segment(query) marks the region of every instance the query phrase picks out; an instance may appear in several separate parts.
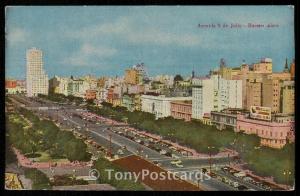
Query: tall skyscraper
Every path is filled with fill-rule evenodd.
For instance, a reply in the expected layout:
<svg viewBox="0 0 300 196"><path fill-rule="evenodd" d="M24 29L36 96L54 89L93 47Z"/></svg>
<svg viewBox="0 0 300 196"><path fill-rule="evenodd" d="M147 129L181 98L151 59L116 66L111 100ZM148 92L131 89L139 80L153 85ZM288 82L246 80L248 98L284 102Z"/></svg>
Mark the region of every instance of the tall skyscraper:
<svg viewBox="0 0 300 196"><path fill-rule="evenodd" d="M43 58L42 60L43 55L42 51L36 48L32 48L28 50L27 49L26 58L26 62L27 60L26 67L27 67L26 74L26 82L27 96L30 97L36 96L39 94L43 94L47 95L49 86L48 77L45 72L43 68Z"/></svg>

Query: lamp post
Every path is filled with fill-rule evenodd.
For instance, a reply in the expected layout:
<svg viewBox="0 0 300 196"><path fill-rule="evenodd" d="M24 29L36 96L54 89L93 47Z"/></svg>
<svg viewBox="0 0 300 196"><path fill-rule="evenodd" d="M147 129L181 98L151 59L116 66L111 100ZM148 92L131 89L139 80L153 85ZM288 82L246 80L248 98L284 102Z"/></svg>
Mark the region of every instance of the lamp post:
<svg viewBox="0 0 300 196"><path fill-rule="evenodd" d="M110 157L111 159L112 157L112 145L111 140L112 136L110 132L109 134L109 149L108 154Z"/></svg>
<svg viewBox="0 0 300 196"><path fill-rule="evenodd" d="M209 151L209 160L210 172L211 174L211 166L212 162L211 155L211 149L212 149L216 148L213 146L209 146L207 147Z"/></svg>

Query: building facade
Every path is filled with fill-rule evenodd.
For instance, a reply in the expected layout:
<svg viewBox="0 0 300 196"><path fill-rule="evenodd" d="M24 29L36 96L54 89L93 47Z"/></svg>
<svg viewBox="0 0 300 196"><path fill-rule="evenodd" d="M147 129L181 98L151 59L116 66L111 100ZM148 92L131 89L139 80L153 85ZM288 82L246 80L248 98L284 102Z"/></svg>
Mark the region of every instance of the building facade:
<svg viewBox="0 0 300 196"><path fill-rule="evenodd" d="M191 121L192 115L192 101L172 101L171 104L171 116L176 119L182 119L186 121Z"/></svg>
<svg viewBox="0 0 300 196"><path fill-rule="evenodd" d="M45 72L43 68L43 54L41 50L34 48L30 48L32 49L27 50L26 57L26 86L27 96L30 97L36 96L40 94L48 95L48 91L49 85L48 77Z"/></svg>
<svg viewBox="0 0 300 196"><path fill-rule="evenodd" d="M280 111L285 114L294 114L295 110L295 96L294 81L284 81L282 85L281 94L280 99L281 97L281 107Z"/></svg>
<svg viewBox="0 0 300 196"><path fill-rule="evenodd" d="M64 78L56 76L55 76L49 80L49 93L53 93L64 94L62 95L68 96L68 84L70 80L70 78Z"/></svg>
<svg viewBox="0 0 300 196"><path fill-rule="evenodd" d="M272 59L270 58L262 58L260 62L255 64L253 64L253 72L258 73L272 73Z"/></svg>
<svg viewBox="0 0 300 196"><path fill-rule="evenodd" d="M250 110L251 106L262 106L262 79L247 79L246 82L246 105L244 108L248 110Z"/></svg>
<svg viewBox="0 0 300 196"><path fill-rule="evenodd" d="M242 80L227 80L220 78L219 77L218 98L218 111L220 111L227 108L242 108Z"/></svg>
<svg viewBox="0 0 300 196"><path fill-rule="evenodd" d="M204 77L202 78L193 78L192 83L192 118L197 119L202 119L204 114L205 113L209 113L213 110L214 104L214 82L210 78Z"/></svg>
<svg viewBox="0 0 300 196"><path fill-rule="evenodd" d="M262 106L271 108L272 112L276 113L280 112L280 93L281 95L280 81L276 79L264 79L262 83Z"/></svg>
<svg viewBox="0 0 300 196"><path fill-rule="evenodd" d="M171 116L171 102L174 101L185 101L192 100L192 98L190 97L166 97L163 95L158 96L150 95L142 95L141 98L141 110L145 112L149 112L150 113L155 114L156 118L162 118L166 117Z"/></svg>
<svg viewBox="0 0 300 196"><path fill-rule="evenodd" d="M293 133L290 132L293 132L292 127L293 127L292 122L287 122L281 123L274 121L266 121L254 119L249 118L244 115L237 115L237 123L236 128L237 132L241 131L247 134L256 134L259 138L260 136L260 144L263 146L267 146L273 148L282 148L287 142L288 137Z"/></svg>
<svg viewBox="0 0 300 196"><path fill-rule="evenodd" d="M86 90L85 99L88 100L95 100L97 96L97 90L93 90L89 89L90 90Z"/></svg>
<svg viewBox="0 0 300 196"><path fill-rule="evenodd" d="M138 70L132 69L128 69L126 70L125 71L125 83L128 84L136 85L140 83L140 76Z"/></svg>

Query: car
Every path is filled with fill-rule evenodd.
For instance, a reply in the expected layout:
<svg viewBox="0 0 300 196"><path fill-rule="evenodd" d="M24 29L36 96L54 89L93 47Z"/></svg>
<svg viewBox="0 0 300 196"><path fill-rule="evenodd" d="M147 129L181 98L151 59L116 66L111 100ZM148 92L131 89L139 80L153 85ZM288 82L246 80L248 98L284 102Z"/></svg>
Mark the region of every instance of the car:
<svg viewBox="0 0 300 196"><path fill-rule="evenodd" d="M241 171L242 172L237 172L233 174L235 177L242 177L246 176L246 173Z"/></svg>
<svg viewBox="0 0 300 196"><path fill-rule="evenodd" d="M124 145L123 144L122 149L127 149L126 145Z"/></svg>
<svg viewBox="0 0 300 196"><path fill-rule="evenodd" d="M154 164L157 166L162 166L160 165L162 164L157 161L153 161L153 165Z"/></svg>
<svg viewBox="0 0 300 196"><path fill-rule="evenodd" d="M97 122L96 121L96 125L99 125L101 123Z"/></svg>
<svg viewBox="0 0 300 196"><path fill-rule="evenodd" d="M168 152L165 150L161 150L160 153L162 155L164 155Z"/></svg>
<svg viewBox="0 0 300 196"><path fill-rule="evenodd" d="M170 151L171 150L175 150L176 152L177 148L173 146L169 146Z"/></svg>
<svg viewBox="0 0 300 196"><path fill-rule="evenodd" d="M68 119L64 118L62 119L65 121Z"/></svg>
<svg viewBox="0 0 300 196"><path fill-rule="evenodd" d="M136 139L135 142L140 143L142 141L140 139Z"/></svg>
<svg viewBox="0 0 300 196"><path fill-rule="evenodd" d="M172 157L172 153L171 152L167 152L165 155L165 156Z"/></svg>
<svg viewBox="0 0 300 196"><path fill-rule="evenodd" d="M227 167L222 167L221 169L224 171L228 171L230 169Z"/></svg>
<svg viewBox="0 0 300 196"><path fill-rule="evenodd" d="M117 153L120 155L123 155L124 153L120 148Z"/></svg>
<svg viewBox="0 0 300 196"><path fill-rule="evenodd" d="M176 167L183 168L183 165L181 164L176 164L175 163Z"/></svg>
<svg viewBox="0 0 300 196"><path fill-rule="evenodd" d="M244 190L248 190L248 188L247 187L243 185L240 185L236 188L239 190L243 191Z"/></svg>
<svg viewBox="0 0 300 196"><path fill-rule="evenodd" d="M230 181L225 177L222 177L222 182L227 183Z"/></svg>
<svg viewBox="0 0 300 196"><path fill-rule="evenodd" d="M209 171L205 168L203 168L202 167L201 172L205 174L206 173Z"/></svg>
<svg viewBox="0 0 300 196"><path fill-rule="evenodd" d="M170 162L170 163L174 165L175 164L179 164L183 162L180 160L175 160Z"/></svg>
<svg viewBox="0 0 300 196"><path fill-rule="evenodd" d="M254 180L250 177L246 176L241 180L248 182L250 182Z"/></svg>
<svg viewBox="0 0 300 196"><path fill-rule="evenodd" d="M240 185L239 184L238 182L234 182L232 183L234 188L236 188Z"/></svg>
<svg viewBox="0 0 300 196"><path fill-rule="evenodd" d="M160 148L156 147L154 147L154 150L158 152L162 151L161 150Z"/></svg>
<svg viewBox="0 0 300 196"><path fill-rule="evenodd" d="M213 178L216 178L217 176L215 173L211 172L207 174Z"/></svg>

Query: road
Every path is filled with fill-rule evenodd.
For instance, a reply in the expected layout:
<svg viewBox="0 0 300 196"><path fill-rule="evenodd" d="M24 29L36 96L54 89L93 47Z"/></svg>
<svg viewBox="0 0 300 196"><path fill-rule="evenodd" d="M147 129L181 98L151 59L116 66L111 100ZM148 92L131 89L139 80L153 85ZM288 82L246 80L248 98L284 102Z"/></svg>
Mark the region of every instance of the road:
<svg viewBox="0 0 300 196"><path fill-rule="evenodd" d="M112 153L116 154L118 149L123 148L121 147L126 145L127 149L122 156L126 156L132 154L137 154L152 162L156 161L160 163L162 168L174 172L178 171L190 173L202 168L207 167L209 163L209 159L189 157L180 157L180 160L182 160L183 168L179 168L171 164L170 162L175 159L162 155L158 152L138 143L116 133L113 130L117 129L117 127L105 124L98 124L84 120L79 117L74 116L74 114L81 114L77 109L82 109L80 107L66 104L63 106L59 105L47 100L43 103L39 103L33 99L17 96L19 97L13 96L17 101L16 103L21 100L25 103L26 107L34 111L41 116L55 120L62 127L72 129L79 126L80 128L76 132L90 136L92 140L105 147L112 150ZM212 178L209 180L200 181L200 186L207 190L237 190L232 187L218 180ZM212 160L212 164L219 165L226 165L228 162L228 158L216 158ZM43 110L39 110L38 107L48 107L51 109ZM195 177L191 181L196 184L199 183ZM248 187L245 183L244 185Z"/></svg>

